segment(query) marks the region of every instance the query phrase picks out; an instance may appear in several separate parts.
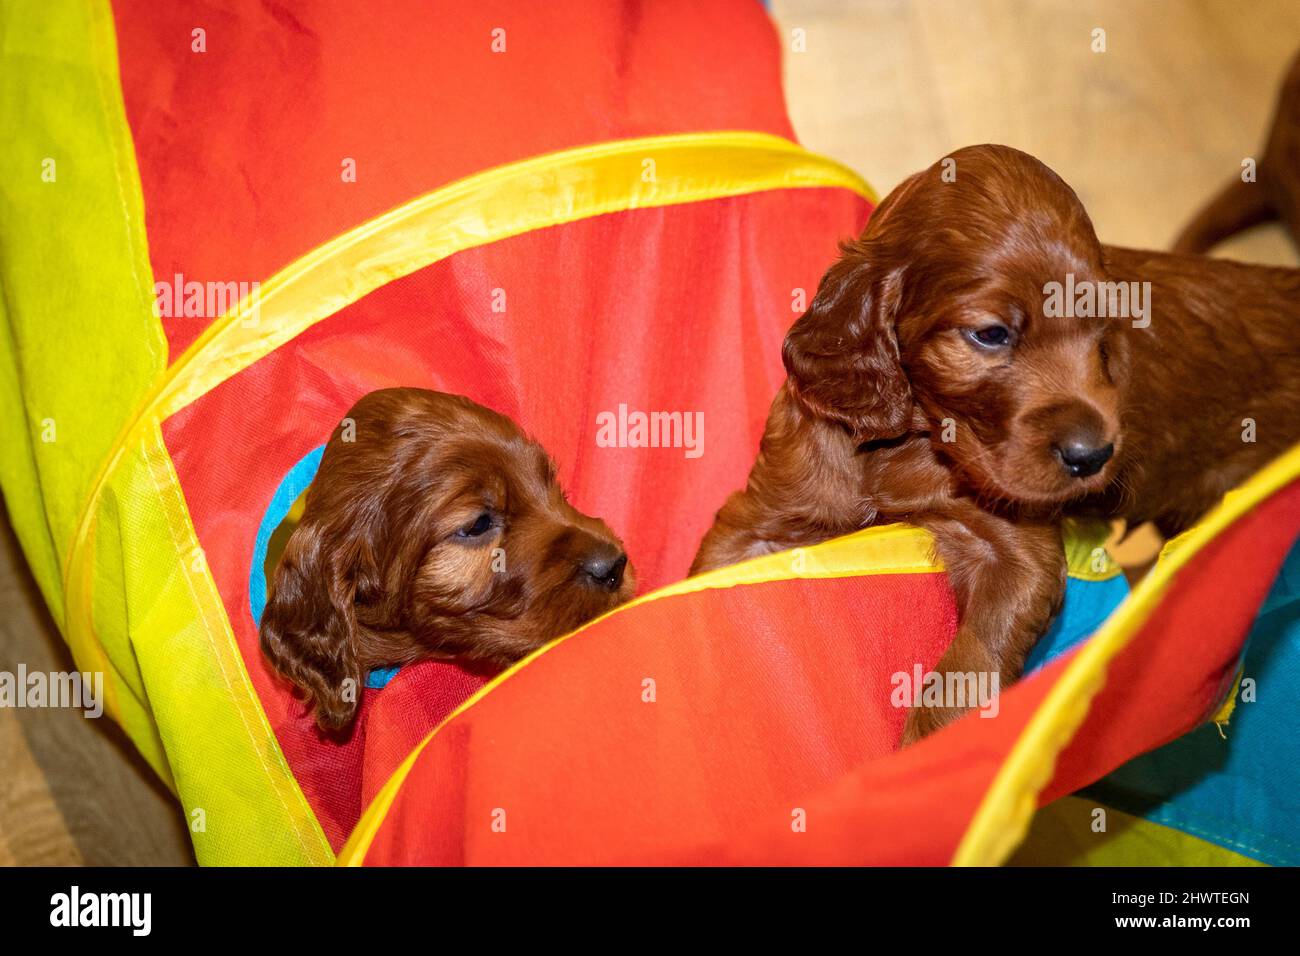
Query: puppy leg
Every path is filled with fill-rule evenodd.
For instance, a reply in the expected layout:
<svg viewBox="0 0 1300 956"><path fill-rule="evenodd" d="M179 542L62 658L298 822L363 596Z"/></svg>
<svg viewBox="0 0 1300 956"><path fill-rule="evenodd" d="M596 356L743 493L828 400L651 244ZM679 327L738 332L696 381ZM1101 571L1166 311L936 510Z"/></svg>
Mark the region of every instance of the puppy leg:
<svg viewBox="0 0 1300 956"><path fill-rule="evenodd" d="M713 525L706 534L689 571L690 576L764 555L813 545L856 530L862 526L851 519L836 522L827 515L814 516L794 510L788 511L763 496L746 491L733 494L718 514Z"/></svg>
<svg viewBox="0 0 1300 956"><path fill-rule="evenodd" d="M765 554L818 543L867 525L874 515L863 495L861 466L855 457L855 442L843 427L808 414L790 395L786 385L778 393L771 408L757 458L744 491L733 493L718 513L691 566L692 575Z"/></svg>
<svg viewBox="0 0 1300 956"><path fill-rule="evenodd" d="M1063 599L1067 567L1059 527L1053 524L1011 522L972 507L957 514L914 519L935 534L937 552L947 569L959 611L959 627L954 640L935 668L947 687L957 686L957 675L983 675L986 682L997 676L999 691L1020 678L1028 652L1048 628ZM912 707L905 722L902 744L911 744L964 714L975 703L968 699L964 708L947 699L942 707ZM962 686L973 686L968 678Z"/></svg>
<svg viewBox="0 0 1300 956"><path fill-rule="evenodd" d="M1203 254L1223 240L1246 229L1275 218L1277 214L1271 203L1266 190L1254 182L1245 183L1235 177L1185 228L1173 244L1172 251L1184 254Z"/></svg>
<svg viewBox="0 0 1300 956"><path fill-rule="evenodd" d="M1203 254L1222 240L1256 224L1278 218L1288 227L1294 240L1300 244L1300 172L1294 159L1300 152L1300 54L1291 63L1277 102L1267 144L1257 170L1258 182L1242 182L1239 176L1232 179L1184 230L1174 244L1173 252Z"/></svg>
<svg viewBox="0 0 1300 956"><path fill-rule="evenodd" d="M716 517L714 523L705 536L690 569L688 576L694 576L704 572L798 545L764 537L762 531L770 522L771 516L761 516L762 505L745 492L737 492L731 496ZM749 518L755 519L753 523L737 524Z"/></svg>

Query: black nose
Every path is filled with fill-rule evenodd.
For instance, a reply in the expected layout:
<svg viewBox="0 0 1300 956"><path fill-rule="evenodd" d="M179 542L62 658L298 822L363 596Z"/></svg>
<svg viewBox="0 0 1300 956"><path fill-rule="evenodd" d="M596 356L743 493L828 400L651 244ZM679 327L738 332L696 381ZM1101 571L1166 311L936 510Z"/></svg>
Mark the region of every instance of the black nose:
<svg viewBox="0 0 1300 956"><path fill-rule="evenodd" d="M1055 445L1054 449L1066 470L1071 476L1081 478L1093 475L1100 471L1113 454L1114 448L1113 442L1100 446L1095 446L1079 440L1067 440Z"/></svg>
<svg viewBox="0 0 1300 956"><path fill-rule="evenodd" d="M610 548L589 555L582 563L582 570L596 585L609 591L615 591L621 586L628 557L620 551Z"/></svg>

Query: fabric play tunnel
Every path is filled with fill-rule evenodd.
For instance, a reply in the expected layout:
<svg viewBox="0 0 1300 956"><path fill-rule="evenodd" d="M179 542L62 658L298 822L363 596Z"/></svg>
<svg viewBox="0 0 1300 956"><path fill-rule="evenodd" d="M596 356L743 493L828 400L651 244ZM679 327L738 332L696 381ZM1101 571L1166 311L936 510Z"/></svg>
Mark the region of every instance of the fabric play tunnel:
<svg viewBox="0 0 1300 956"><path fill-rule="evenodd" d="M1106 529L1071 525L1067 606L1019 684L998 696L994 720L975 714L901 753L894 675L937 660L956 625L952 596L922 531L892 526L682 581L696 546L728 490L742 486L781 375L780 342L844 239L861 231L877 197L857 174L796 144L780 92L781 41L760 5L746 0L631 5L390 2L382 10L339 4L201 6L122 0L18 0L0 10L4 125L18 134L0 159L1 391L0 474L7 508L40 587L81 669L105 673L107 708L181 802L202 864L997 863L1008 859L1045 803L1017 860L1103 863L1158 846L1169 862L1300 862L1295 809L1300 561L1287 562L1300 527L1300 449L1253 477L1167 553L1132 595L1100 546ZM552 453L571 501L619 531L639 572L642 596L500 675L431 662L371 676L351 738L326 741L260 657L257 634L269 541L311 479L328 434L361 394L399 384L460 393L512 417ZM598 421L625 423L653 411L702 422L689 443L598 442ZM1095 808L1108 808L1111 830L1095 832Z"/></svg>

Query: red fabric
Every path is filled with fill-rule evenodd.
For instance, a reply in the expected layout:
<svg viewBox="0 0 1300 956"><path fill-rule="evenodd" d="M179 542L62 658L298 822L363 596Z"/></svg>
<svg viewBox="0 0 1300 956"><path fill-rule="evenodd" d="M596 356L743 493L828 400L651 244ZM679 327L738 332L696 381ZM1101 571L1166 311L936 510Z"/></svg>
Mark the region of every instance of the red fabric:
<svg viewBox="0 0 1300 956"><path fill-rule="evenodd" d="M538 4L491 0L387 0L378 4L307 0L290 4L237 2L198 3L113 0L122 87L144 193L150 257L157 280L179 273L198 281L263 282L284 266L337 235L429 190L500 164L593 142L669 133L744 129L794 137L785 113L776 33L757 0L665 0L617 4L602 0L550 0ZM173 359L201 333L211 319L163 319ZM206 30L206 53L192 52L192 30ZM342 181L344 158L356 160L356 182ZM505 53L491 50L495 28L505 29Z"/></svg>
<svg viewBox="0 0 1300 956"><path fill-rule="evenodd" d="M623 863L942 864L948 861L1012 745L1074 655L1063 657L1003 694L997 718L968 717L905 752L893 752L903 713L887 706L890 673L937 661L953 625L950 600L940 575L772 584L668 599L607 619L534 661L444 728L423 751L380 828L365 861L370 864L618 864ZM1300 481L1233 526L1183 570L1160 607L1111 666L1107 683L1040 800L1046 802L1095 780L1129 758L1181 734L1203 720L1222 697L1257 608L1300 529ZM658 680L657 703L643 704L637 693L645 675ZM806 832L791 828L794 809L806 812ZM498 810L505 810L505 833L491 827Z"/></svg>
<svg viewBox="0 0 1300 956"><path fill-rule="evenodd" d="M883 758L895 748L905 713L889 704L891 674L937 661L956 621L951 595L942 574L913 574L810 581L786 581L661 599L598 623L531 662L454 720L425 748L397 799L368 858L370 862L443 864L616 863L655 861L677 848L742 834L765 815L789 821L800 796L836 780L864 762ZM506 833L492 831L493 813L499 808L506 813ZM644 700L646 679L654 680L654 703Z"/></svg>
<svg viewBox="0 0 1300 956"><path fill-rule="evenodd" d="M430 661L403 668L384 689L364 689L358 715L345 741L324 740L292 703L274 726L281 739L293 741L291 768L324 830L336 847L351 830L362 811L395 770L427 734L492 677L492 673L472 671L450 663ZM277 688L277 699L285 692Z"/></svg>
<svg viewBox="0 0 1300 956"><path fill-rule="evenodd" d="M841 189L799 189L610 215L538 231L463 253L383 287L217 387L164 424L164 431L198 534L256 688L289 762L334 844L340 845L357 817L359 780L382 782L408 752L366 729L342 745L323 742L264 664L249 609L247 585L257 527L276 488L293 463L322 442L356 399L370 390L401 384L463 393L514 418L551 452L574 506L603 517L623 536L643 591L683 577L699 541L729 490L741 487L757 448L767 408L783 374L779 351L797 287L810 296L841 238L860 232L869 206ZM704 413L703 455L688 459L683 448L605 448L596 446L596 415L624 404L640 409ZM447 670L429 670L422 679L400 680L380 694L394 727L410 714L395 740L420 739L446 710L414 702L427 695L443 700L449 679L463 699L473 689ZM492 289L507 290L505 314L491 312Z"/></svg>

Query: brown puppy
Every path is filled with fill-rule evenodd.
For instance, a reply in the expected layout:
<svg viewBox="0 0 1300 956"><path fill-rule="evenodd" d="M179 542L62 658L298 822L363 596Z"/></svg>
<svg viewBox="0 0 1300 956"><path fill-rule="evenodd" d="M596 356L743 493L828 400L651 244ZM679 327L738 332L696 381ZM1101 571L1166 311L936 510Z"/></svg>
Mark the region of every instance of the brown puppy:
<svg viewBox="0 0 1300 956"><path fill-rule="evenodd" d="M775 400L747 488L728 499L702 545L691 572L832 537L869 524L903 520L931 529L959 603L960 626L938 672L996 672L1003 687L1019 677L1026 656L1060 605L1066 569L1056 521L1063 513L1154 520L1167 535L1185 529L1232 487L1300 438L1300 271L1255 267L1215 260L1101 246L1075 192L1041 162L1008 147L978 146L959 151L896 188L824 277L811 307L789 332L783 350L788 379ZM913 741L958 715L952 708L909 712L903 741Z"/></svg>
<svg viewBox="0 0 1300 956"><path fill-rule="evenodd" d="M635 583L620 541L603 522L578 512L565 499L549 457L508 419L459 396L407 387L372 392L359 401L332 435L309 491L303 516L286 546L261 623L261 647L278 672L303 691L322 729L341 729L354 719L362 679L369 670L439 656L508 664L630 598Z"/></svg>
<svg viewBox="0 0 1300 956"><path fill-rule="evenodd" d="M1267 143L1252 183L1235 177L1186 228L1175 242L1174 251L1187 253L1202 253L1235 233L1264 222L1279 219L1289 228L1293 240L1300 244L1300 55L1296 56L1283 82Z"/></svg>

